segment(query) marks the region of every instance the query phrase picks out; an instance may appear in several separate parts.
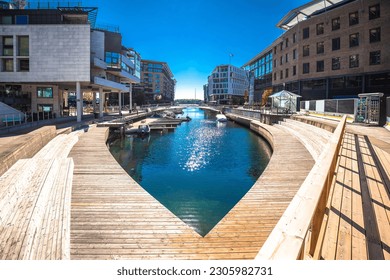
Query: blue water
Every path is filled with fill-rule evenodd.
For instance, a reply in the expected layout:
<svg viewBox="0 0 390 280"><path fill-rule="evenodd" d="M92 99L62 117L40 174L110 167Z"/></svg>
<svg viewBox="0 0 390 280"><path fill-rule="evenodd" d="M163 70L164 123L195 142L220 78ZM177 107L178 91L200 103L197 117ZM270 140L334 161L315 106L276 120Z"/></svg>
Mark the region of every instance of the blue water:
<svg viewBox="0 0 390 280"><path fill-rule="evenodd" d="M186 108L184 114L192 117L192 121L182 123L174 132L154 133L144 139L129 136L113 141L110 146L110 151L123 168L147 191L178 217L196 230L200 235L205 236L229 211L245 194L251 187L264 170L269 161L271 151L267 143L261 138L250 131L230 121L224 124L217 124L215 120L215 113L204 111L198 108Z"/></svg>

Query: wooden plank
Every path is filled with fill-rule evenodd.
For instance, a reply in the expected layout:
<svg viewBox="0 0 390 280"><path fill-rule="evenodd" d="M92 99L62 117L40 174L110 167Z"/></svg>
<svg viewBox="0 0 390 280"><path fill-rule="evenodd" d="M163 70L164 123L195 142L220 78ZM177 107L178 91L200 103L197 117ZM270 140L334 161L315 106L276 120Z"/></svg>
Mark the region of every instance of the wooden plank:
<svg viewBox="0 0 390 280"><path fill-rule="evenodd" d="M358 161L357 156L354 136L348 132L348 137L351 144L352 153L351 158L352 166L351 164L352 178L352 254L351 258L354 260L368 260L367 243L366 245L365 231L363 214L362 201L360 182L359 176Z"/></svg>
<svg viewBox="0 0 390 280"><path fill-rule="evenodd" d="M369 187L369 183L367 180L366 167L360 146L361 139L355 134L355 143L357 154L359 174L360 174L360 182L362 197L364 218L364 222L366 231L366 235L368 248L368 258L374 260L379 260L384 259L383 252L381 246L380 237L376 220L375 213L372 203ZM364 173L366 176L362 176Z"/></svg>

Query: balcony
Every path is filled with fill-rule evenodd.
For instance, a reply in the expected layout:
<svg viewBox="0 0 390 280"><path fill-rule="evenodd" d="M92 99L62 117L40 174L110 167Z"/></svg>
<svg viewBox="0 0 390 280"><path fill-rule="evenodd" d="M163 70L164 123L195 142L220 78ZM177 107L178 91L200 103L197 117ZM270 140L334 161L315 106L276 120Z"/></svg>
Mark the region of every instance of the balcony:
<svg viewBox="0 0 390 280"><path fill-rule="evenodd" d="M105 62L102 60L96 57L94 57L93 59L92 57L92 62L93 66L98 68L106 70L107 69L107 65L106 62Z"/></svg>
<svg viewBox="0 0 390 280"><path fill-rule="evenodd" d="M93 83L99 87L108 88L114 91L128 92L129 90L129 88L125 85L114 81L108 80L104 78L95 76L94 78L93 76Z"/></svg>

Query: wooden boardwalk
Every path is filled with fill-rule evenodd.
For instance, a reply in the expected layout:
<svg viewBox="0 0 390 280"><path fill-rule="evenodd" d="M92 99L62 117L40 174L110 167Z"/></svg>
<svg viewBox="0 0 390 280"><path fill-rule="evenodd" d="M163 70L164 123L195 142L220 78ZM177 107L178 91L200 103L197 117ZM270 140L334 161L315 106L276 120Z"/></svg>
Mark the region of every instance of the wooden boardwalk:
<svg viewBox="0 0 390 280"><path fill-rule="evenodd" d="M377 260L390 259L390 176L390 154L372 145L368 137L347 132L344 136L342 147L340 152L338 166L330 196L322 229L324 235L320 253L317 257L321 259L333 260L337 259L350 260L362 260L373 259Z"/></svg>
<svg viewBox="0 0 390 280"><path fill-rule="evenodd" d="M122 169L109 152L105 144L107 129L94 127L82 136L69 155L74 159L74 175L71 212L71 259L253 259L310 170L314 162L309 153L297 139L291 137L284 131L270 126L257 124L261 128L266 129L273 139L274 153L266 170L244 198L203 238L169 211L142 188Z"/></svg>

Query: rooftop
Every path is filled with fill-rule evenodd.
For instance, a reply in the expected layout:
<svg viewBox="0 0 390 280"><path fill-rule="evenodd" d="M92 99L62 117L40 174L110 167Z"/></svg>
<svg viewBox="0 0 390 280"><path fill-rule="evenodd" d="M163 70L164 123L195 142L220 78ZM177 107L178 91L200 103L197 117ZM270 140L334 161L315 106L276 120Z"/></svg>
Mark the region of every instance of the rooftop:
<svg viewBox="0 0 390 280"><path fill-rule="evenodd" d="M357 0L313 0L308 3L297 8L292 10L288 13L278 22L276 26L282 29L287 30L293 27L300 22L305 20L315 15L325 12L329 10L340 6Z"/></svg>

